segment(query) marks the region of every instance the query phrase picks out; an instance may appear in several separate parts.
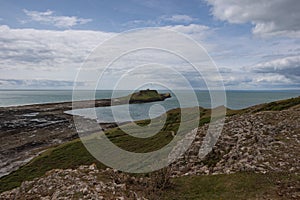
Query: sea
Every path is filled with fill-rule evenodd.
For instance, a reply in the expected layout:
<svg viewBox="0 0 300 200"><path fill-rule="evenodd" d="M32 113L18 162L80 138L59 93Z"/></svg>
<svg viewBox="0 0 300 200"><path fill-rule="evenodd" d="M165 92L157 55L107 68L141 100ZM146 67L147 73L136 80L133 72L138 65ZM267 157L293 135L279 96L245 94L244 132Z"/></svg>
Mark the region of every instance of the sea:
<svg viewBox="0 0 300 200"><path fill-rule="evenodd" d="M83 117L96 119L100 122L123 122L154 118L169 110L180 107L193 107L198 105L205 108L212 108L210 95L209 91L204 91L200 90L196 91L179 91L173 92L162 90L157 92L163 93L170 92L172 97L164 101L138 104L122 105L107 107L101 107L95 108L96 117L93 108L65 111L70 114L83 116ZM0 107L18 106L23 105L50 103L72 101L73 90L0 90ZM226 101L225 106L232 109L240 109L263 103L265 103L300 96L300 90L258 90L260 91L253 90L249 91L241 90L230 90L226 92ZM111 98L113 90L99 90L93 92L95 99L104 99ZM91 93L91 91L84 91L84 90L77 93L76 100L88 100ZM124 90L125 91L113 91L118 94L115 97L128 95L133 92ZM195 103L191 104L191 98L194 94L197 99L197 105ZM184 98L175 98L179 96Z"/></svg>

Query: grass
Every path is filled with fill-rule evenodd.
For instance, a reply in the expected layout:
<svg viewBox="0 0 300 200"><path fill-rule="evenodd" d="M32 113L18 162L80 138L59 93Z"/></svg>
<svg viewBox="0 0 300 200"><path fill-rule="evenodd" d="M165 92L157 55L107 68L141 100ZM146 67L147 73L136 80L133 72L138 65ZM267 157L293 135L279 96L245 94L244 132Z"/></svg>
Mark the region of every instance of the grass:
<svg viewBox="0 0 300 200"><path fill-rule="evenodd" d="M284 197L278 195L278 186L277 181L279 180L284 183L290 184L290 183L300 179L299 176L294 175L294 176L286 174L281 173L263 174L240 172L241 173L229 174L216 175L204 176L189 176L172 179L174 186L163 193L162 199L175 200L179 199L183 200L187 199L192 200L209 199L213 200L214 199L220 200L221 199L261 199L262 196L267 196L267 199L284 199Z"/></svg>
<svg viewBox="0 0 300 200"><path fill-rule="evenodd" d="M80 165L96 163L98 167L102 168L106 167L96 160L89 153L83 145L80 140L76 140L71 142L66 143L55 148L52 148L48 150L41 155L37 157L27 164L23 166L16 171L13 172L7 176L2 177L0 180L0 192L1 192L20 186L21 182L25 180L31 180L37 177L41 177L48 171L52 169L59 168L63 169L70 168L74 168Z"/></svg>
<svg viewBox="0 0 300 200"><path fill-rule="evenodd" d="M300 104L300 97L295 97L297 98L293 98L285 100L278 101L265 104L262 104L261 107L256 110L256 112L265 111L279 111L290 108L292 107Z"/></svg>
<svg viewBox="0 0 300 200"><path fill-rule="evenodd" d="M37 157L27 164L21 167L16 171L0 179L0 192L6 191L19 186L23 181L32 179L43 176L49 170L58 168L62 169L71 168L75 168L82 164L86 165L96 163L99 169L107 167L95 159L86 149L79 139L72 141L49 149ZM174 180L178 187L178 192L187 193L181 199L193 199L193 194L195 197L199 194L204 195L209 191L215 191L215 194L208 194L212 199L220 197L227 199L226 197L230 197L230 191L234 188L240 190L241 194L246 192L242 190L244 181L249 191L252 186L256 189L256 185L248 181L257 181L260 175L247 175L239 174L237 175L228 175L196 177L188 177ZM172 139L172 131L177 132L181 119L181 113L180 109L175 109L167 112L167 120L160 132L154 136L146 139L133 137L124 133L121 129L117 128L112 129L106 132L107 137L116 145L126 150L134 152L150 152L159 149L169 143ZM186 113L188 118L184 119L187 125L183 127L183 131L190 131L189 124L194 123L197 119L199 127L211 121L210 115L211 109L200 108L200 119L191 112L196 108L188 108L181 111ZM300 104L300 97L291 99L262 105L258 108L261 111L284 109ZM233 110L227 109L227 115L232 115L244 113L249 111L249 109L237 110ZM208 160L208 164L212 166L218 161L219 157L214 157ZM136 123L143 126L148 126L151 120L141 120ZM184 184L185 180L190 186L196 184L190 189ZM159 124L153 124L154 127ZM247 181L247 176L250 180ZM169 191L174 193L175 191ZM220 196L222 194L226 196Z"/></svg>
<svg viewBox="0 0 300 200"><path fill-rule="evenodd" d="M75 140L49 149L37 157L27 164L21 167L17 170L8 175L1 178L0 181L0 192L6 191L19 186L24 180L32 180L35 178L43 176L46 172L52 169L61 168L59 169L75 168L81 165L86 165L96 163L99 168L105 169L107 167L95 159L85 148L80 139ZM180 114L179 109L175 109L168 112L166 123L160 132L154 136L146 139L133 137L125 133L119 128L112 129L106 132L107 137L116 145L126 150L134 152L150 152L159 149L170 142L173 138L171 132L177 130L180 122L179 118ZM140 124L148 124L150 120L144 120L137 122ZM187 120L194 121L193 117ZM187 126L185 131L189 131ZM155 127L158 124L154 124Z"/></svg>

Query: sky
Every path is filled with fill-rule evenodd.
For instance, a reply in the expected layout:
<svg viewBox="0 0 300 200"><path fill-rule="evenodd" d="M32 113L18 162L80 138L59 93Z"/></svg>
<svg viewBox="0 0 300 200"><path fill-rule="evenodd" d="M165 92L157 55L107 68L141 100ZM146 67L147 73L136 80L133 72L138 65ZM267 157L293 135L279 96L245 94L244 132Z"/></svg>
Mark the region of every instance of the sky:
<svg viewBox="0 0 300 200"><path fill-rule="evenodd" d="M78 82L76 77L89 56L104 42L132 29L142 30L147 27L157 27L179 32L191 38L203 46L218 68L226 89L239 90L274 89L300 89L300 0L226 0L191 0L187 1L175 0L167 0L163 1L155 0L144 1L132 0L79 0L75 1L67 0L26 0L22 1L12 0L0 0L0 89L72 89L74 82L86 89L93 84L89 80L88 75ZM163 60L172 68L176 69L186 77L195 89L204 89L200 79L209 79L213 77L202 77L196 81L198 74L193 72L189 67L171 56L167 56L160 52L142 51L124 60L114 69L108 70L105 75L105 80L100 88L105 89L112 89L120 76L130 70L132 66L140 64L137 60L142 59L142 63L153 60ZM151 73L147 67L147 73L164 78L171 78L170 74L164 77L154 66ZM124 42L117 45L129 48L133 43L127 43L125 36ZM180 89L180 85L173 80L174 86ZM114 48L107 50L106 55Z"/></svg>

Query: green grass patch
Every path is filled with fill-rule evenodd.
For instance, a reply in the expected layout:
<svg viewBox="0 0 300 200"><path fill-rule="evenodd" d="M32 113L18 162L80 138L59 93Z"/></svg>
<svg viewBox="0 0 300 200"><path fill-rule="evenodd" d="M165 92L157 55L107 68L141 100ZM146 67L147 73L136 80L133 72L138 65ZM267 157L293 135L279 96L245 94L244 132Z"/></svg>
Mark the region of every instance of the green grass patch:
<svg viewBox="0 0 300 200"><path fill-rule="evenodd" d="M264 111L279 111L287 109L300 104L300 97L295 97L297 98L293 98L285 100L278 101L265 104L261 104L263 105L255 111L257 112Z"/></svg>
<svg viewBox="0 0 300 200"><path fill-rule="evenodd" d="M78 138L77 140L70 142L66 143L55 148L52 148L43 153L39 156L35 158L30 162L17 170L8 175L1 178L0 181L0 192L2 192L11 189L20 185L22 181L27 180L31 180L37 177L41 177L48 171L52 169L61 168L59 169L75 168L81 165L86 165L96 163L99 168L105 168L105 166L99 162L89 153L81 142Z"/></svg>
<svg viewBox="0 0 300 200"><path fill-rule="evenodd" d="M195 200L208 199L212 200L214 199L218 200L223 199L229 200L242 199L261 199L262 196L268 196L268 199L282 199L282 197L278 196L278 185L276 184L278 180L289 183L299 179L299 176L294 175L280 174L262 174L241 172L241 173L217 175L201 176L188 176L184 177L176 178L172 180L174 187L163 192L162 199L175 200L179 199L182 200Z"/></svg>

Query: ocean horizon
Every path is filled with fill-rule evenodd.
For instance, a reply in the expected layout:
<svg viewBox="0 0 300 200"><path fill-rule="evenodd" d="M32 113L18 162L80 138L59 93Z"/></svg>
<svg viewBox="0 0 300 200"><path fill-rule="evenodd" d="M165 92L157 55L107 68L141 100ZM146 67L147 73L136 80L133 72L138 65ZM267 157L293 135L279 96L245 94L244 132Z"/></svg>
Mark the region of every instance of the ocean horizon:
<svg viewBox="0 0 300 200"><path fill-rule="evenodd" d="M211 108L210 95L208 91L204 90L194 90L198 100L198 104L191 104L190 97L191 99L191 91L185 90L178 90L177 92L185 97L183 102L179 102L175 96L171 91L172 97L164 101L138 104L123 105L113 106L113 112L119 116L117 121L112 112L112 107L96 107L97 120L100 122L121 122L146 119L153 118L158 116L169 110L180 107L189 107L200 106L206 108ZM72 101L72 90L0 90L0 107L18 106L36 104L55 103ZM226 90L226 107L237 110L259 104L296 97L300 95L300 90ZM91 112L93 108L85 108L87 109L82 109L67 111L67 113L95 119L94 115ZM95 99L104 99L111 98L112 90L97 90L95 94ZM87 97L90 91L86 90L82 90L79 97L75 98L78 100L90 100ZM125 96L131 93L129 90L118 90L118 96ZM170 92L166 90L157 90L161 93ZM164 109L160 107L152 107L157 104L163 107ZM129 108L130 116L126 113ZM151 107L151 113L149 112Z"/></svg>

